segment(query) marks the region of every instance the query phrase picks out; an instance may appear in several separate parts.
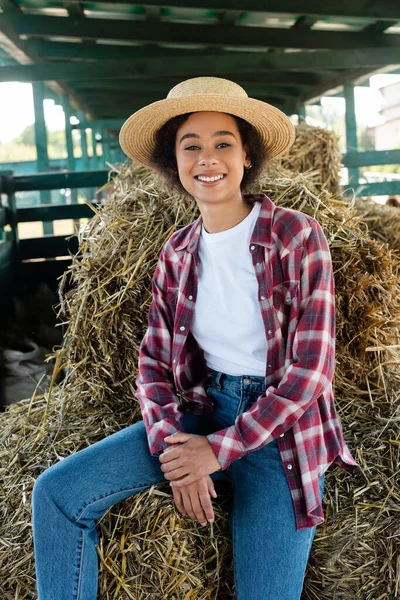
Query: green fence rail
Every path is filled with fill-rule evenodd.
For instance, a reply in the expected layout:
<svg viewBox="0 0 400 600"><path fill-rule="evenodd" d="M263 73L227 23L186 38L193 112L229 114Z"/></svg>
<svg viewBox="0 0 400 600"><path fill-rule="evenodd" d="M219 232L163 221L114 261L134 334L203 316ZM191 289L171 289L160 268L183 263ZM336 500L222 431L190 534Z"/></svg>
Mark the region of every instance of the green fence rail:
<svg viewBox="0 0 400 600"><path fill-rule="evenodd" d="M4 266L11 260L24 260L36 258L54 258L60 256L68 256L70 252L75 253L78 248L78 236L67 236L45 235L39 238L19 239L18 232L18 224L26 222L49 222L65 219L91 218L94 213L89 204L80 204L76 203L59 205L45 204L27 208L17 208L15 195L22 191L33 191L52 190L66 188L72 189L83 188L98 188L107 183L109 174L108 170L94 170L96 171L45 173L13 176L11 172L0 172L0 193L6 197L6 205L0 207L0 230L4 231L5 226L10 225L10 231L0 239L0 266ZM97 202L90 203L96 208Z"/></svg>

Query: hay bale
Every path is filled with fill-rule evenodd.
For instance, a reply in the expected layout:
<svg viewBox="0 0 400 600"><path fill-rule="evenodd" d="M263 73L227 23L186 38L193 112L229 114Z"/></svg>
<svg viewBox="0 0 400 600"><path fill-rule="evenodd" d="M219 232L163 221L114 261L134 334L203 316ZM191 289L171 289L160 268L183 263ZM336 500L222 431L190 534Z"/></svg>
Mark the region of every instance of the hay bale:
<svg viewBox="0 0 400 600"><path fill-rule="evenodd" d="M33 553L30 525L30 495L35 479L47 466L142 418L134 390L139 346L147 324L147 310L151 298L150 285L160 250L173 232L198 217L197 204L161 193L152 174L143 168L121 166L109 186L110 196L80 234L80 250L60 284L60 312L68 323L64 346L51 356L57 360L49 392L11 406L0 421L0 474L2 481L0 505L1 536L0 583L4 600L35 598ZM394 598L398 590L395 541L398 527L399 499L394 477L398 470L396 459L399 442L399 376L395 366L398 356L392 346L394 325L399 322L399 309L394 299L399 293L399 282L394 273L394 259L389 249L370 238L351 202L315 186L306 174L292 174L280 164L272 165L262 184L262 188L276 203L307 212L319 220L330 244L334 264L337 299L337 368L335 380L336 403L346 439L362 469L353 476L337 468L326 473L324 507L326 521L318 527L306 578L304 597L308 599L355 598L366 599ZM233 598L232 552L224 496L221 489L214 504L216 519L213 525L204 529L175 510L168 482L137 495L111 508L98 523L100 538L100 599L179 599ZM59 386L55 384L57 370L67 368L67 376ZM75 288L64 294L65 282L71 276Z"/></svg>
<svg viewBox="0 0 400 600"><path fill-rule="evenodd" d="M381 243L387 243L390 249L400 254L400 212L399 208L392 205L383 205L376 202L370 197L364 198L356 198L355 203L355 208L368 228L369 235Z"/></svg>
<svg viewBox="0 0 400 600"><path fill-rule="evenodd" d="M343 167L341 160L342 156L338 148L339 137L335 132L322 128L308 125L305 121L296 126L296 134L295 141L291 148L289 153L274 161L293 173L301 173L307 176L308 181L313 183L318 190L325 189L332 194L337 194L340 190L340 172Z"/></svg>

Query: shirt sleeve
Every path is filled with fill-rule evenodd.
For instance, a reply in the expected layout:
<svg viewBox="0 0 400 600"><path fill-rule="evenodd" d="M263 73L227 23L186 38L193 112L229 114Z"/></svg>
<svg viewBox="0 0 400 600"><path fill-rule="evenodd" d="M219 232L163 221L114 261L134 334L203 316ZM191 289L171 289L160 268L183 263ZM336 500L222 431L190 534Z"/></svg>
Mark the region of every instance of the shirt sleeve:
<svg viewBox="0 0 400 600"><path fill-rule="evenodd" d="M233 425L206 436L223 471L233 462L249 452L257 450L291 428L312 403L316 401L333 380L335 365L335 305L333 268L329 247L320 224L314 219L310 223L311 230L304 245L301 262L299 319L293 339L293 362L287 369L277 386L269 386L248 411L240 414Z"/></svg>
<svg viewBox="0 0 400 600"><path fill-rule="evenodd" d="M184 431L181 422L184 414L179 411L180 401L176 394L171 365L173 329L173 316L170 308L166 301L166 274L163 247L152 280L152 299L148 313L148 327L139 347L138 374L136 381L136 396L139 402L148 440L151 455L159 456L164 449L171 445L163 441L164 437L171 435L177 431Z"/></svg>

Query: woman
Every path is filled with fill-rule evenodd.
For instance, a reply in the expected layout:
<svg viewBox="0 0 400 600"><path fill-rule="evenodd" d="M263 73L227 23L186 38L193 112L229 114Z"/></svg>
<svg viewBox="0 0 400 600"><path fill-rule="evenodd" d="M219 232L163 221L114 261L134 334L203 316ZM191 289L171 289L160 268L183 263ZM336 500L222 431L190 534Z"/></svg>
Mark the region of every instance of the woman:
<svg viewBox="0 0 400 600"><path fill-rule="evenodd" d="M332 387L335 337L334 284L329 248L319 223L305 214L276 206L265 194L250 192L269 159L287 152L294 141L295 129L286 115L269 104L249 98L243 88L228 80L201 76L182 82L170 91L167 98L138 110L125 123L120 134L120 143L127 156L155 170L167 188L183 193L196 202L201 214L194 222L175 232L163 246L152 281L152 299L148 316L148 327L140 347L137 394L144 419L49 467L35 482L32 502L35 555L39 600L95 600L98 585L95 521L112 505L155 484L170 481L176 509L205 525L214 518L211 497L216 496L214 482L232 485L232 505L228 508L234 555L235 591L237 600L298 600L301 595L306 567L317 524L323 522L322 500L325 471L333 462L346 469L358 466L344 441L333 401ZM177 391L186 399L180 403Z"/></svg>

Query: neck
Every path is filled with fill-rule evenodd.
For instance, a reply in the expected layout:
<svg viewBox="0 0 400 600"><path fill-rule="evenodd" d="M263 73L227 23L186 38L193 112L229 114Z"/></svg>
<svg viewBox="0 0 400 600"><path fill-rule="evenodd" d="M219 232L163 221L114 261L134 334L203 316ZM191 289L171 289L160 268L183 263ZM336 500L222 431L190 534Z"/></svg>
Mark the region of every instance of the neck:
<svg viewBox="0 0 400 600"><path fill-rule="evenodd" d="M253 202L244 198L240 194L239 198L234 201L227 202L201 204L198 202L202 218L204 228L209 233L216 233L224 231L235 226L247 217L253 208Z"/></svg>

